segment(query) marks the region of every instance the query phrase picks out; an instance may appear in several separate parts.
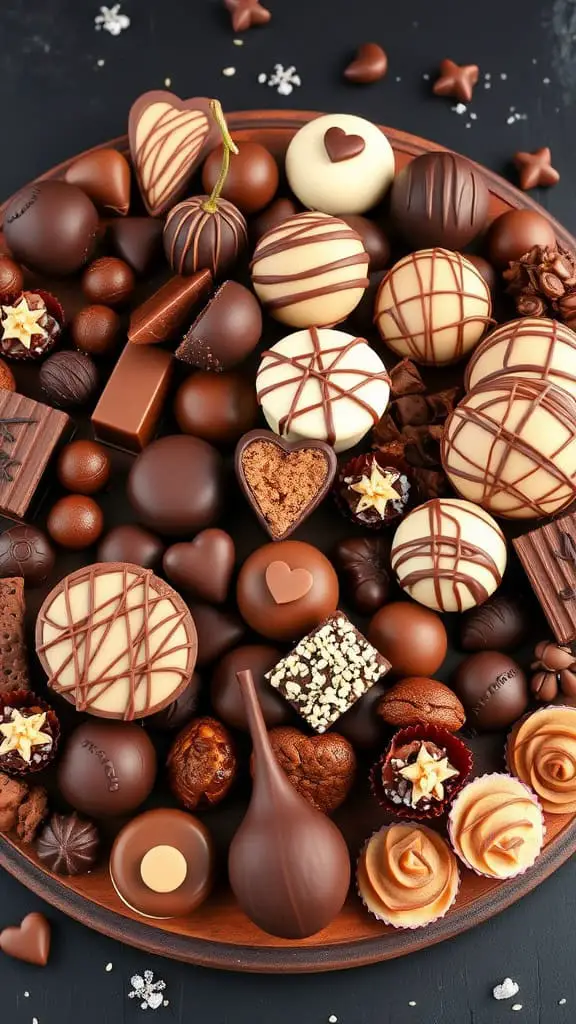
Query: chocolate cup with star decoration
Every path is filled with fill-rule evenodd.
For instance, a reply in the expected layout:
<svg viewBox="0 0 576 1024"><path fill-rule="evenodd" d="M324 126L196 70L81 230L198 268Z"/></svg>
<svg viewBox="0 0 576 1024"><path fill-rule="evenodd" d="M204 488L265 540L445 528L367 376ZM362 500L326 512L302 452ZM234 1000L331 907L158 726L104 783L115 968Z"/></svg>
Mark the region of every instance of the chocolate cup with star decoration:
<svg viewBox="0 0 576 1024"><path fill-rule="evenodd" d="M43 770L51 764L57 752L60 735L60 724L57 716L52 707L29 691L17 691L0 697L0 771L12 776L25 776Z"/></svg>
<svg viewBox="0 0 576 1024"><path fill-rule="evenodd" d="M6 301L4 297L0 297L0 357L22 361L34 361L45 357L56 345L60 338L65 320L64 311L57 298L50 293L43 290L28 290Z"/></svg>
<svg viewBox="0 0 576 1024"><path fill-rule="evenodd" d="M370 787L373 795L383 809L394 816L402 819L423 821L439 817L445 813L470 774L473 761L471 752L462 741L447 730L433 726L421 724L402 729L395 733L386 751L370 770ZM436 781L431 777L434 771L439 785L435 796L426 798L426 790L415 803L413 797L418 779L430 783ZM435 766L443 766L439 773ZM408 775L401 774L408 769Z"/></svg>
<svg viewBox="0 0 576 1024"><path fill-rule="evenodd" d="M341 512L356 525L373 530L380 530L396 524L419 502L412 469L403 458L385 455L379 452L371 452L350 459L340 467L333 489L335 500Z"/></svg>

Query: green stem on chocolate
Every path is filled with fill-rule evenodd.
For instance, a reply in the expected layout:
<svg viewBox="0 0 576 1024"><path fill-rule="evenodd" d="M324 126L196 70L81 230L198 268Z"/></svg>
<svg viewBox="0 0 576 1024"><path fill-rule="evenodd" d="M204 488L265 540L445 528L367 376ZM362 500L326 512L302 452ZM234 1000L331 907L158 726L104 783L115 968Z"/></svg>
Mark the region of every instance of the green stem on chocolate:
<svg viewBox="0 0 576 1024"><path fill-rule="evenodd" d="M217 124L222 136L223 152L222 162L219 176L209 198L202 208L205 212L212 213L216 213L218 206L218 202L228 174L231 154L238 155L238 150L229 133L220 102L217 100L210 100L210 106L211 112Z"/></svg>

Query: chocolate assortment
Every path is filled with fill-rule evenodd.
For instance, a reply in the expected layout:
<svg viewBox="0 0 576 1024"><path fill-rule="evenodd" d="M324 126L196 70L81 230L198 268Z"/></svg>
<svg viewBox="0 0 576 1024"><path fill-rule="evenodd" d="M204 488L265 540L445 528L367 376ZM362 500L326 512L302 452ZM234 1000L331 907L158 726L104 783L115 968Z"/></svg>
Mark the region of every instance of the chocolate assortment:
<svg viewBox="0 0 576 1024"><path fill-rule="evenodd" d="M293 136L285 156L248 137L231 137L219 101L155 91L137 99L130 113L130 158L106 146L69 163L64 180L48 178L25 188L6 208L0 274L0 541L0 830L11 835L45 871L71 878L94 871L111 904L150 919L186 918L227 886L255 927L294 942L330 925L349 893L352 854L360 897L369 914L396 927L423 927L446 914L470 872L505 882L533 865L543 844L545 815L575 812L576 796L568 778L575 754L576 634L576 535L571 506L576 496L576 255L558 244L552 222L535 210L511 210L494 220L488 180L477 165L444 150L399 163L380 128L348 113L313 117ZM365 43L345 72L347 81L368 84L386 74L387 56L377 43ZM468 102L479 71L444 60L434 92ZM545 151L517 156L526 185L548 171ZM262 20L260 4L227 4L238 32ZM364 821L389 822L361 844L365 800L372 806ZM31 784L42 769L47 787ZM496 773L478 775L486 760Z"/></svg>

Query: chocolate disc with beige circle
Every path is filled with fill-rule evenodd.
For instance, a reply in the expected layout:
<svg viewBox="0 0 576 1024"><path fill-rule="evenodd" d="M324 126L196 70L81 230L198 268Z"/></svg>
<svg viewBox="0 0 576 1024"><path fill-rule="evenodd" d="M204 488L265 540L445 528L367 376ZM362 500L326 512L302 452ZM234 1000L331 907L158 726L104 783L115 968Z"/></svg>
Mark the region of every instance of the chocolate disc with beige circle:
<svg viewBox="0 0 576 1024"><path fill-rule="evenodd" d="M196 663L197 632L188 608L176 591L151 571L130 563L95 563L66 576L48 595L39 612L36 625L36 647L41 664L48 676L48 685L81 711L102 717L128 720L145 717L159 711L175 700L189 684Z"/></svg>
<svg viewBox="0 0 576 1024"><path fill-rule="evenodd" d="M117 836L110 857L110 877L119 897L131 909L144 916L163 919L188 915L205 900L212 887L214 855L211 836L207 828L194 816L176 809L163 808L145 812L128 823Z"/></svg>

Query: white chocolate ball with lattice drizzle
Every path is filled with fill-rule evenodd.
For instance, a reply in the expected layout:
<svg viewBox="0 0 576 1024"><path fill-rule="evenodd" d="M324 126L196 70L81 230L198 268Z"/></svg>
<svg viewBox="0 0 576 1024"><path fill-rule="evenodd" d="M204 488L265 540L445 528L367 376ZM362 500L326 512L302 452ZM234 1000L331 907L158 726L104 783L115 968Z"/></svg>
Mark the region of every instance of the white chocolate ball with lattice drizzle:
<svg viewBox="0 0 576 1024"><path fill-rule="evenodd" d="M501 325L482 340L474 351L466 369L465 382L467 390L471 390L481 383L504 374L545 380L563 389L576 398L576 332L558 321L543 317L539 318L521 318Z"/></svg>
<svg viewBox="0 0 576 1024"><path fill-rule="evenodd" d="M499 526L488 513L470 502L457 499L434 499L415 509L405 518L395 533L391 553L391 564L401 586L413 599L434 610L444 612L462 612L484 602L500 585L506 567L507 557L506 541Z"/></svg>
<svg viewBox="0 0 576 1024"><path fill-rule="evenodd" d="M490 290L475 266L459 253L439 248L418 251L408 255L393 266L383 279L376 298L375 319L385 344L398 355L426 365L443 365L460 360L479 342L491 322L492 306Z"/></svg>
<svg viewBox="0 0 576 1024"><path fill-rule="evenodd" d="M260 240L255 250L251 266L252 281L256 294L266 310L279 321L294 327L332 326L344 320L359 303L369 282L368 275L369 258L359 235L341 219L322 213L309 212L296 215L266 233Z"/></svg>
<svg viewBox="0 0 576 1024"><path fill-rule="evenodd" d="M268 423L274 432L291 441L322 440L332 445L336 451L343 451L357 444L368 431L377 424L389 404L390 382L385 367L377 353L362 338L337 330L312 328L289 335L263 354L256 380L257 397Z"/></svg>
<svg viewBox="0 0 576 1024"><path fill-rule="evenodd" d="M451 414L444 427L441 450L443 467L455 489L464 497L477 503L495 515L515 519L536 518L557 513L568 507L576 498L576 400L565 391L543 380L503 375L480 384L464 398Z"/></svg>

